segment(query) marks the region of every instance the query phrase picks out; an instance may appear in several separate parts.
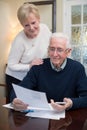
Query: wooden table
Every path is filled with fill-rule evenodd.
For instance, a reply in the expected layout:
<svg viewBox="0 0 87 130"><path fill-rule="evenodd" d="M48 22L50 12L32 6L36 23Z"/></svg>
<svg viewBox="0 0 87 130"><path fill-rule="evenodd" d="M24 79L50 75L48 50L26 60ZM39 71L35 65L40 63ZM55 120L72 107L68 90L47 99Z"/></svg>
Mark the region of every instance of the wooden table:
<svg viewBox="0 0 87 130"><path fill-rule="evenodd" d="M1 99L0 100L0 130L87 130L87 108L76 110L66 112L66 118L64 119L57 120L53 120L38 118L34 118L26 117L25 114L21 113L22 112L13 111L9 109L2 107L3 104L5 104L5 100Z"/></svg>

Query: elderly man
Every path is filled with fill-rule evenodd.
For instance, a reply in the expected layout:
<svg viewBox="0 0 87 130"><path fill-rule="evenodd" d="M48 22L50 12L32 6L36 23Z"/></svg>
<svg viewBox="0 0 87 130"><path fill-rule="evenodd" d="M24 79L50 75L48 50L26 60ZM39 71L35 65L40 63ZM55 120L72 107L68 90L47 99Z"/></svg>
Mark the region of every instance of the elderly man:
<svg viewBox="0 0 87 130"><path fill-rule="evenodd" d="M25 87L29 89L35 90L43 92L46 92L48 102L51 102L52 107L60 111L64 110L81 108L86 107L87 107L87 78L85 72L85 70L82 64L69 58L68 58L71 51L71 47L69 41L69 39L65 34L61 33L53 33L51 37L50 42L48 49L48 52L49 58L44 59L44 63L38 66L37 65L33 66L21 83L18 85ZM11 102L12 100L15 109L18 110L22 110L27 109L27 104L26 104L15 97L13 93L12 92L11 98ZM63 105L60 105L56 103L58 101L62 101L67 102Z"/></svg>

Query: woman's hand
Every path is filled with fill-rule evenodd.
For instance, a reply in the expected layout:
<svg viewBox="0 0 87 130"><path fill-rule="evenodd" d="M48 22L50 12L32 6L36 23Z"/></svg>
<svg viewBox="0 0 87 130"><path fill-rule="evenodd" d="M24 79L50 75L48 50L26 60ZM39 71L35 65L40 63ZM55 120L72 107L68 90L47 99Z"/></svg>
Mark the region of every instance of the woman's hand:
<svg viewBox="0 0 87 130"><path fill-rule="evenodd" d="M19 111L26 110L28 106L28 104L26 104L17 98L15 98L12 103L13 106L16 111Z"/></svg>
<svg viewBox="0 0 87 130"><path fill-rule="evenodd" d="M71 99L69 98L64 98L64 100L62 100L66 103L64 104L62 104L62 105L55 102L53 101L55 100L51 99L51 104L54 109L60 111L67 110L72 107L73 104Z"/></svg>
<svg viewBox="0 0 87 130"><path fill-rule="evenodd" d="M43 60L39 58L38 59L34 59L30 64L30 68L31 67L34 65L38 65L43 64Z"/></svg>

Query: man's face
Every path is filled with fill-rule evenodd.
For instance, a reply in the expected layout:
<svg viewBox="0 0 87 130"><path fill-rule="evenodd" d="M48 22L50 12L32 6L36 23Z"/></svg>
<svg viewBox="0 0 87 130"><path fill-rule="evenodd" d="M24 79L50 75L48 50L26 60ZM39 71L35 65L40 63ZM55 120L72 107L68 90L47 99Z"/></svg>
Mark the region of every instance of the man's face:
<svg viewBox="0 0 87 130"><path fill-rule="evenodd" d="M57 38L51 38L50 44L48 50L48 54L50 58L52 63L53 63L55 67L60 67L64 61L67 57L71 50L67 48L66 47L66 42L67 42L65 38L59 38L55 37Z"/></svg>
<svg viewBox="0 0 87 130"><path fill-rule="evenodd" d="M39 31L39 27L40 19L36 17L33 13L30 13L28 18L24 21L22 25L23 25L25 34L28 36L26 37L33 38L34 38L38 35Z"/></svg>

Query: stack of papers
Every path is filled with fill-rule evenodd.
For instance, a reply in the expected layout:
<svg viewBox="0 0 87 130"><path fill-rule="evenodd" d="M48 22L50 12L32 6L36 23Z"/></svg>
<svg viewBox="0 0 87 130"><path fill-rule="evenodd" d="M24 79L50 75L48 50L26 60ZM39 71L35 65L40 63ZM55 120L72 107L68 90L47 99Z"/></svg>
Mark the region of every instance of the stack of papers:
<svg viewBox="0 0 87 130"><path fill-rule="evenodd" d="M61 118L65 118L65 111L59 112L53 109L49 103L47 102L46 93L36 91L24 88L20 86L13 84L13 87L16 94L17 98L30 105L29 106L27 109L33 110L26 114L26 116L35 117L44 118L51 119L55 119L59 120ZM12 103L3 105L3 107L10 108L10 109L14 109L11 104Z"/></svg>

